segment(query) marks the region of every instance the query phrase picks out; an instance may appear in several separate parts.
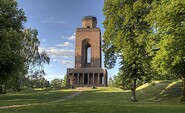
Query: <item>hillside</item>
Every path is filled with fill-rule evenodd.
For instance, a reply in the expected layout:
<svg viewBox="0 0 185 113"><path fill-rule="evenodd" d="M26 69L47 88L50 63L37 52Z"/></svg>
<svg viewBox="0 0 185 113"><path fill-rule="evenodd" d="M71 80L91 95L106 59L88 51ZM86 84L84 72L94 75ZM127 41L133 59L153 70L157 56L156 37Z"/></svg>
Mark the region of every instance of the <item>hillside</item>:
<svg viewBox="0 0 185 113"><path fill-rule="evenodd" d="M182 88L181 90L182 85L181 81L154 81L153 83L149 84L147 83L137 88L138 100L143 101L158 102L165 101L163 102L167 101L176 102L180 101L180 100L182 93Z"/></svg>

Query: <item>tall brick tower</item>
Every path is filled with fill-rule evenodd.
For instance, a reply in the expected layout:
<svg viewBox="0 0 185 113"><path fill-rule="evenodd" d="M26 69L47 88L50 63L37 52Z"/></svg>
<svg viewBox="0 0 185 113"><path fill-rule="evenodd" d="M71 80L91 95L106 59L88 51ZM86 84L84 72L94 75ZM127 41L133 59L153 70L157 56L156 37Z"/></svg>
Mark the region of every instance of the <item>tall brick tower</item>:
<svg viewBox="0 0 185 113"><path fill-rule="evenodd" d="M96 26L97 22L97 21L96 17L90 16L84 16L82 20L82 28L77 28L76 31L76 40L75 53L75 68L68 68L67 71L67 85L70 86L107 86L107 73L106 69L102 69L101 66L101 33L100 29Z"/></svg>

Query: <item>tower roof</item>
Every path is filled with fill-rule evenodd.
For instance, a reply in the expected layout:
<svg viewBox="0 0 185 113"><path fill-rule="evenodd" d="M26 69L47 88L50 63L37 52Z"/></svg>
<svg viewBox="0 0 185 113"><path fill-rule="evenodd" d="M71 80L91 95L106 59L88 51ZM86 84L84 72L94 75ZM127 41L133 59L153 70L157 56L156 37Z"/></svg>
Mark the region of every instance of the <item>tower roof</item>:
<svg viewBox="0 0 185 113"><path fill-rule="evenodd" d="M92 20L97 21L96 17L92 16L85 16L81 19L84 20Z"/></svg>

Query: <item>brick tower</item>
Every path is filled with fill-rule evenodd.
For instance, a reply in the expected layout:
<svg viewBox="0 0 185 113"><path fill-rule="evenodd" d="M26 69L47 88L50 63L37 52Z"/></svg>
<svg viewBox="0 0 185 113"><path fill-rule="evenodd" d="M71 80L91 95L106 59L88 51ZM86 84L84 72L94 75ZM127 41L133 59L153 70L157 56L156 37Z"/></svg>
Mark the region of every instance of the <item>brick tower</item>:
<svg viewBox="0 0 185 113"><path fill-rule="evenodd" d="M96 23L97 25L97 21L96 17L90 16L84 16L82 20L82 28L77 28L76 31L76 37L75 44L76 42L75 51L75 68L68 68L67 71L67 85L70 86L107 86L107 73L106 69L101 68L101 32L99 28L97 28Z"/></svg>

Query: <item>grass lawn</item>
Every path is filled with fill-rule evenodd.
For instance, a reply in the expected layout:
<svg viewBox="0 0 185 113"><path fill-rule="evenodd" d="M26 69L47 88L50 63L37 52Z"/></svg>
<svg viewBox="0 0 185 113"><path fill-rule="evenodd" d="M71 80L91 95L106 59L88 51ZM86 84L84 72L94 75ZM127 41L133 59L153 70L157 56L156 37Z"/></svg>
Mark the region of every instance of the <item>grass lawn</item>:
<svg viewBox="0 0 185 113"><path fill-rule="evenodd" d="M48 103L40 105L36 105L24 107L1 109L0 113L185 113L185 103L179 102L182 92L180 88L181 84L180 82L166 81L161 82L156 82L154 86L149 84L145 84L137 89L137 97L139 101L135 103L130 102L130 91L124 91L118 88L100 87L96 89L90 90L86 90L76 97L65 101L54 103ZM42 90L44 91L39 91L25 92L16 94L12 94L0 95L0 106L9 105L40 102L41 103L52 101L55 101L56 99L60 99L68 95L72 94L76 92L76 90Z"/></svg>

